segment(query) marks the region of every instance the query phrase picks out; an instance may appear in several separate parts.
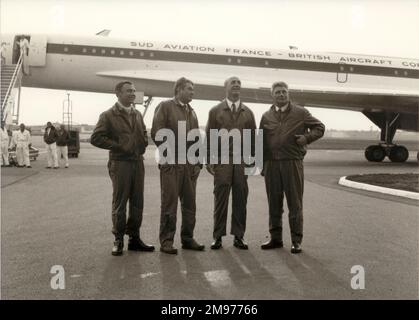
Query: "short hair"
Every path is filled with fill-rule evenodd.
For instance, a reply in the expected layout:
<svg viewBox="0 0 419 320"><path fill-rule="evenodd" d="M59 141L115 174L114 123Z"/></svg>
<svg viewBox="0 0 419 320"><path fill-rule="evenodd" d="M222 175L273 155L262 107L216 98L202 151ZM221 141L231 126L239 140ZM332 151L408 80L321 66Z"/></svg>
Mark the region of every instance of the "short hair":
<svg viewBox="0 0 419 320"><path fill-rule="evenodd" d="M174 87L174 91L175 97L179 90L180 90L184 89L189 82L192 86L193 85L195 84L190 80L184 77L181 77L175 82Z"/></svg>
<svg viewBox="0 0 419 320"><path fill-rule="evenodd" d="M115 87L115 93L120 93L122 91L122 87L126 84L132 85L134 84L130 81L126 80L118 83L117 84Z"/></svg>
<svg viewBox="0 0 419 320"><path fill-rule="evenodd" d="M282 81L277 81L279 82L274 82L272 85L271 89L271 93L273 93L274 89L277 87L284 87L288 90L289 89L287 83L286 83Z"/></svg>
<svg viewBox="0 0 419 320"><path fill-rule="evenodd" d="M228 78L224 81L224 87L226 88L227 87L227 83L232 79L235 78L239 80L241 84L241 80L236 76L232 76Z"/></svg>

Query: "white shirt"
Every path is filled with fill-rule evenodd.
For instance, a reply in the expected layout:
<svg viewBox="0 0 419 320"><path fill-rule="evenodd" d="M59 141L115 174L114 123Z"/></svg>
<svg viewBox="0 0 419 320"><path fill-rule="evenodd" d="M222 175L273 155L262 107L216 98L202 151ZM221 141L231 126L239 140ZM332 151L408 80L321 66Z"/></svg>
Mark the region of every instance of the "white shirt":
<svg viewBox="0 0 419 320"><path fill-rule="evenodd" d="M184 107L186 111L189 111L189 105L184 103L179 100L175 99L175 101L183 107Z"/></svg>
<svg viewBox="0 0 419 320"><path fill-rule="evenodd" d="M236 108L236 112L237 111L240 105L240 100L238 100L235 102L230 101L227 97L226 100L226 101L230 109L233 111L232 106L234 102Z"/></svg>
<svg viewBox="0 0 419 320"><path fill-rule="evenodd" d="M278 113L279 109L281 112L284 112L288 109L289 103L285 105L286 106L279 107L275 105L275 109Z"/></svg>
<svg viewBox="0 0 419 320"><path fill-rule="evenodd" d="M132 105L128 107L124 106L123 104L118 101L117 100L117 104L124 110L129 114L134 110L132 109L134 109Z"/></svg>

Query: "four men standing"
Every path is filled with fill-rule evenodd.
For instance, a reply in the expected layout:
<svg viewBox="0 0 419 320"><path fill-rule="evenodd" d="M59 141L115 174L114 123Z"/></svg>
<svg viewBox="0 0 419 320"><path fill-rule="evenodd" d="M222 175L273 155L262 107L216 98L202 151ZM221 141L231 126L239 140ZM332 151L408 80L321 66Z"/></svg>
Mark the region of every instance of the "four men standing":
<svg viewBox="0 0 419 320"><path fill-rule="evenodd" d="M263 130L263 148L264 166L262 171L265 181L269 207L269 229L272 239L262 245L262 249L283 248L282 233L283 194L287 199L292 242L291 253L300 253L303 234L303 161L307 145L323 136L325 127L304 108L290 102L287 83L277 82L272 85L273 106L262 117L259 128ZM177 249L173 246L176 227L178 198L180 199L182 212L181 240L183 249L203 251L205 247L194 240L194 230L196 219L196 184L202 165L191 162L186 156L192 145L200 141L189 141L188 133L199 128L197 116L189 104L193 99L194 89L193 82L185 78L179 78L174 85L174 98L160 103L155 110L151 132L152 139L159 148L160 154L161 211L159 236L162 253L177 254ZM115 239L112 255L121 255L123 250L123 237L126 232L130 237L128 250L153 251L154 247L143 243L139 235L142 218L144 185L144 172L143 155L148 144L146 129L141 115L132 105L135 98L135 88L131 82L125 81L117 84L115 89L118 101L112 108L102 113L91 137L91 143L97 147L110 150L108 167L113 187L112 217ZM232 190L232 212L231 233L234 237L234 247L246 250L248 246L244 239L246 227L248 187L243 148L244 131L250 130L251 155L255 155L255 144L256 124L253 112L240 101L241 82L238 77L230 77L225 82L226 98L210 110L206 128L207 146L207 169L214 177L214 221L212 250L222 248L222 237L226 235L226 230L229 196ZM227 155L213 150L212 145L223 145L224 134L229 138ZM240 155L236 149L235 136L239 135ZM126 218L126 204L130 200L128 222Z"/></svg>

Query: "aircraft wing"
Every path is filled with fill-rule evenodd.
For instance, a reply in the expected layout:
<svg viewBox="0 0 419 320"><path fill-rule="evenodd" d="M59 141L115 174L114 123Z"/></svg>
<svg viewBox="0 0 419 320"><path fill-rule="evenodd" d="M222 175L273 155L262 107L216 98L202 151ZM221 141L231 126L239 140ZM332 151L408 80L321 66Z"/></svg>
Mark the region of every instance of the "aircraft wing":
<svg viewBox="0 0 419 320"><path fill-rule="evenodd" d="M300 86L290 84L290 94L293 100L300 104L305 106L359 111L386 111L399 112L417 115L419 108L419 92L398 92L384 89L371 91L366 88L338 88L315 86ZM111 71L98 72L97 76L128 79L135 79L168 83L173 83L181 77L185 77L194 81L196 92L195 97L199 99L218 100L223 97L224 91L223 85L226 78L224 74L203 72L175 70L115 70ZM242 75L238 75L242 82L242 97L244 101L259 103L272 103L272 98L270 92L271 83L266 82L266 80L256 79L246 79Z"/></svg>
<svg viewBox="0 0 419 320"><path fill-rule="evenodd" d="M174 82L181 77L185 77L193 81L195 85L216 86L223 86L225 79L225 75L214 73L199 73L195 71L169 70L119 70L115 71L111 71L99 72L96 74L99 76L104 76L121 78L132 79L137 79L150 80L162 82ZM253 88L259 88L261 83L250 82L246 81L246 87Z"/></svg>

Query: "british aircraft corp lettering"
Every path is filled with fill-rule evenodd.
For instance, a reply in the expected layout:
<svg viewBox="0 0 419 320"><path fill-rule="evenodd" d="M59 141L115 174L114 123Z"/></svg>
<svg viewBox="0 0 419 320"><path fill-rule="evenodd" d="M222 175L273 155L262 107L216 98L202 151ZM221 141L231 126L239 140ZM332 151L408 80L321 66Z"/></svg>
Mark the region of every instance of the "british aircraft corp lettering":
<svg viewBox="0 0 419 320"><path fill-rule="evenodd" d="M415 68L419 69L419 63L415 62L403 61L402 64L403 66Z"/></svg>
<svg viewBox="0 0 419 320"><path fill-rule="evenodd" d="M388 65L392 65L392 61L391 60L377 59L372 59L362 58L356 57L358 58L352 57L341 57L339 61L339 62L344 63L358 63L365 64L363 63L370 64Z"/></svg>
<svg viewBox="0 0 419 320"><path fill-rule="evenodd" d="M314 60L325 60L329 61L331 60L330 56L314 54L310 54L294 53L290 53L287 55L291 58L303 59Z"/></svg>
<svg viewBox="0 0 419 320"><path fill-rule="evenodd" d="M239 49L231 48L226 48L225 51L227 53L239 54L243 54L253 56L272 56L271 52L270 51L258 50Z"/></svg>

